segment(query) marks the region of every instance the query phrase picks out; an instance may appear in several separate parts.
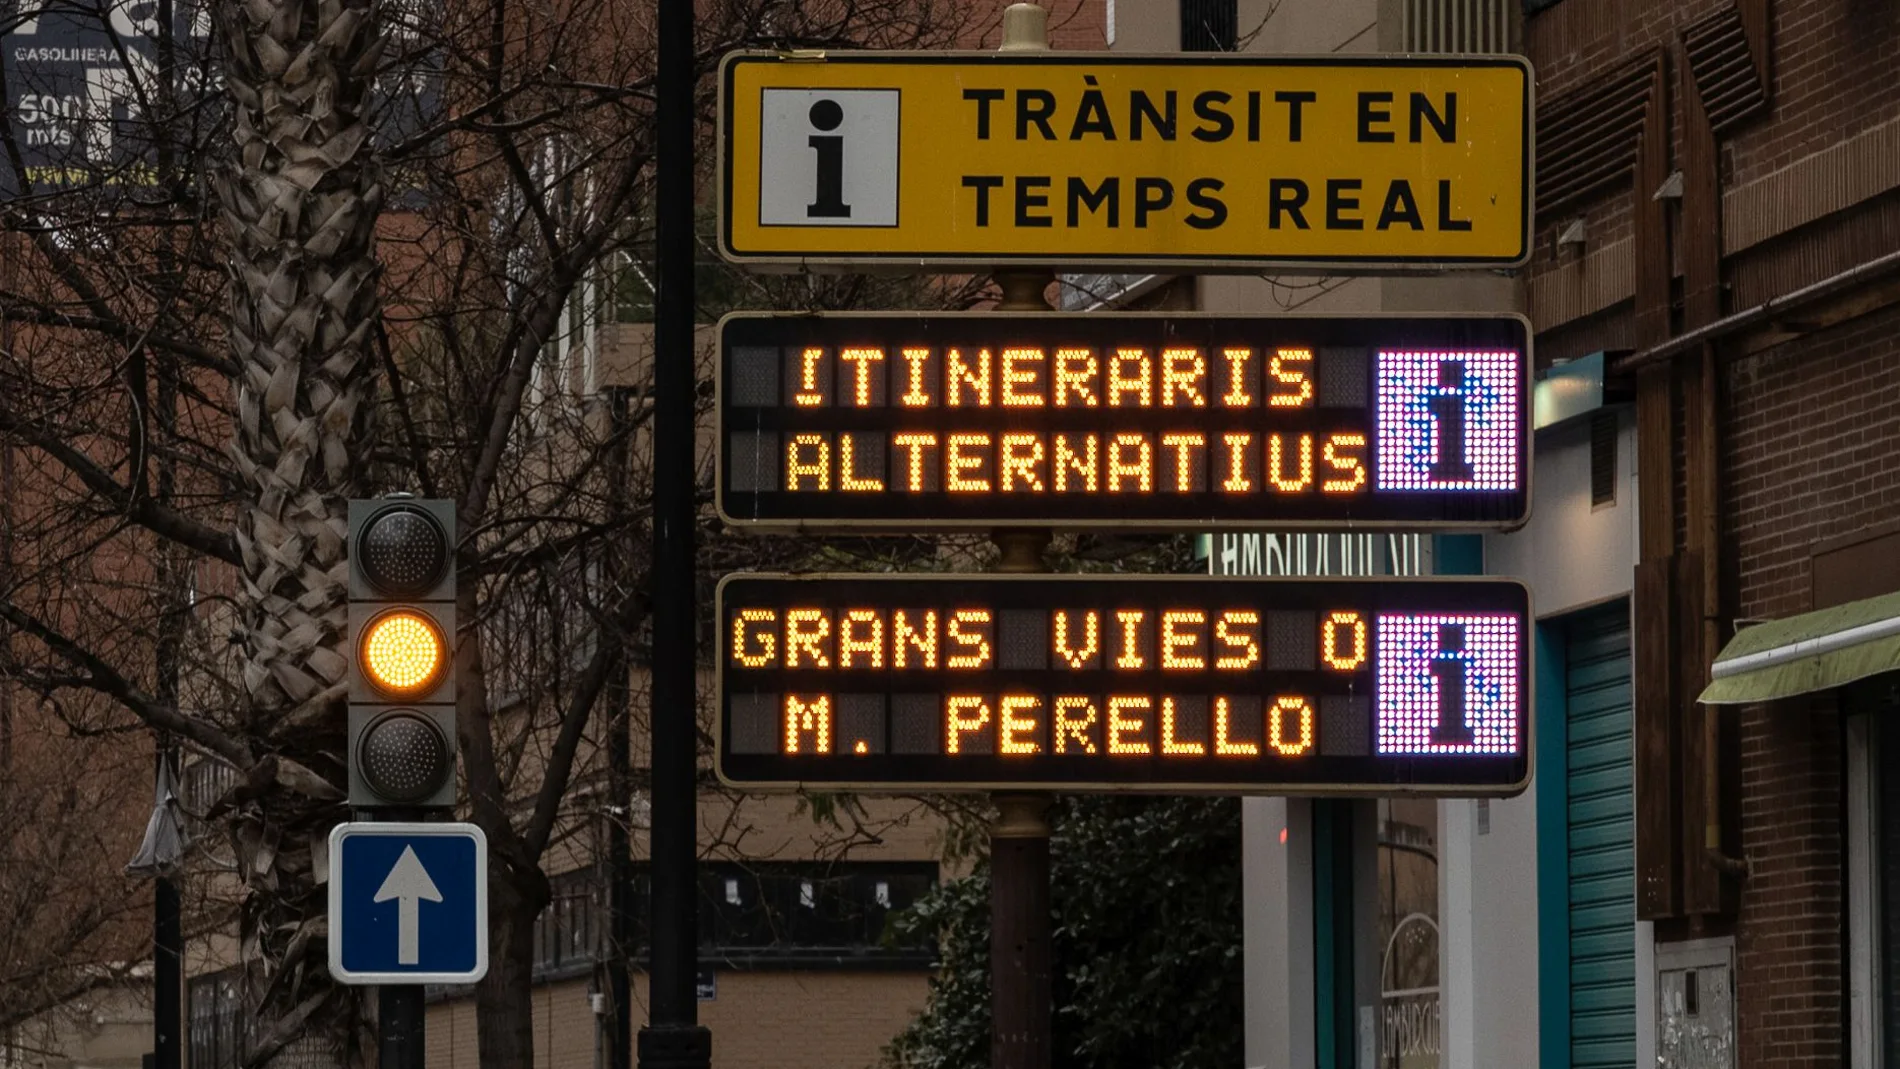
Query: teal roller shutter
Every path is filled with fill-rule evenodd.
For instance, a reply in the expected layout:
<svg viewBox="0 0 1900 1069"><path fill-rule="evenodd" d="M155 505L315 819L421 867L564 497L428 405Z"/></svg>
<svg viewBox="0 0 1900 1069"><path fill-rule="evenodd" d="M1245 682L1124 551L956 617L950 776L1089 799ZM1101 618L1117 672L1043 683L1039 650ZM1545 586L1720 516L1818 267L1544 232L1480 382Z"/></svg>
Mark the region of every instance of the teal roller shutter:
<svg viewBox="0 0 1900 1069"><path fill-rule="evenodd" d="M1627 602L1576 616L1566 626L1566 783L1570 965L1570 1027L1571 1069L1630 1069L1635 1063L1635 959L1631 651Z"/></svg>

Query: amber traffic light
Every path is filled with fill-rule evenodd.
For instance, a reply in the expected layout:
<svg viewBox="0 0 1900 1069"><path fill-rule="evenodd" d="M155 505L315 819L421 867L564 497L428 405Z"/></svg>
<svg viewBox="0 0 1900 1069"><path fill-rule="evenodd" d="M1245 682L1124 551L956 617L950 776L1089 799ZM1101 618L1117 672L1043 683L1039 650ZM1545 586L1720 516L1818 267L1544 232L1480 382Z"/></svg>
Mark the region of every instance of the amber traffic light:
<svg viewBox="0 0 1900 1069"><path fill-rule="evenodd" d="M455 639L454 508L452 501L394 497L350 502L350 802L359 808L449 806L455 802L454 643Z"/></svg>
<svg viewBox="0 0 1900 1069"><path fill-rule="evenodd" d="M358 656L363 673L373 687L393 699L426 694L439 682L448 661L447 640L433 619L424 613L407 609L396 609L382 614L371 620L359 639Z"/></svg>

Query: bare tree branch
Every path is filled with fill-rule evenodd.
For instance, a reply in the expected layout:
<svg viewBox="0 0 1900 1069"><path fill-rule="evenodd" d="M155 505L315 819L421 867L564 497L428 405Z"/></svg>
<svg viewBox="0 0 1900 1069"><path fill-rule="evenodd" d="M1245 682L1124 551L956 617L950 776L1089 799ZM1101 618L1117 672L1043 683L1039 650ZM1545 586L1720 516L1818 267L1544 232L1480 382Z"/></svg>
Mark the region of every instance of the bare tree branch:
<svg viewBox="0 0 1900 1069"><path fill-rule="evenodd" d="M0 617L45 644L52 652L84 672L88 687L110 697L151 726L178 735L241 769L250 766L251 756L245 747L209 723L161 703L128 680L109 664L64 634L47 625L9 600L0 600Z"/></svg>

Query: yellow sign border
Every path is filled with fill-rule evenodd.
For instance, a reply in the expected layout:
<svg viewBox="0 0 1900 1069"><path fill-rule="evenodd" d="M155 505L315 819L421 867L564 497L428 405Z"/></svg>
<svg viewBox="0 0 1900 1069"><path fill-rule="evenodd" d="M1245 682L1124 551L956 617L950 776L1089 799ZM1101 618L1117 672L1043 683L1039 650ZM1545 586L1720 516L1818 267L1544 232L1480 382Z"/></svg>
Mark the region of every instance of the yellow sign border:
<svg viewBox="0 0 1900 1069"><path fill-rule="evenodd" d="M1317 55L1075 52L868 51L733 51L721 60L718 84L717 175L718 246L722 259L747 268L784 271L801 269L825 272L872 269L979 269L1018 265L1057 269L1104 269L1166 273L1254 273L1266 270L1296 274L1421 274L1463 269L1516 269L1529 263L1534 217L1534 73L1527 58L1513 54ZM741 251L733 247L733 85L738 66L757 63L925 66L978 63L1017 66L1152 66L1359 67L1369 69L1461 68L1516 68L1523 76L1521 205L1518 250L1515 256L1232 256L1214 255L993 253L974 255L925 249L882 252L808 254L794 251Z"/></svg>

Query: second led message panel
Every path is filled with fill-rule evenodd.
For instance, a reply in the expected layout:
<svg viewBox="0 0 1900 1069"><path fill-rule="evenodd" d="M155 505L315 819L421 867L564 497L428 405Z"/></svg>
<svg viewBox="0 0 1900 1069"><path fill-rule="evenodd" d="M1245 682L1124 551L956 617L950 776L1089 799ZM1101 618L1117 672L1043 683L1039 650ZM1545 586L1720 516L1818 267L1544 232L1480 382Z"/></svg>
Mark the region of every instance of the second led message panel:
<svg viewBox="0 0 1900 1069"><path fill-rule="evenodd" d="M720 775L736 786L973 789L1009 787L1227 793L1509 795L1522 791L1530 771L1529 601L1524 585L1507 579L1236 579L1206 577L934 575L731 576L720 587Z"/></svg>
<svg viewBox="0 0 1900 1069"><path fill-rule="evenodd" d="M1203 531L1213 526L1509 529L1528 519L1528 329L1521 316L1356 317L965 313L961 314L732 315L721 322L718 509L728 522L773 527L854 527L897 530L1005 525Z"/></svg>

